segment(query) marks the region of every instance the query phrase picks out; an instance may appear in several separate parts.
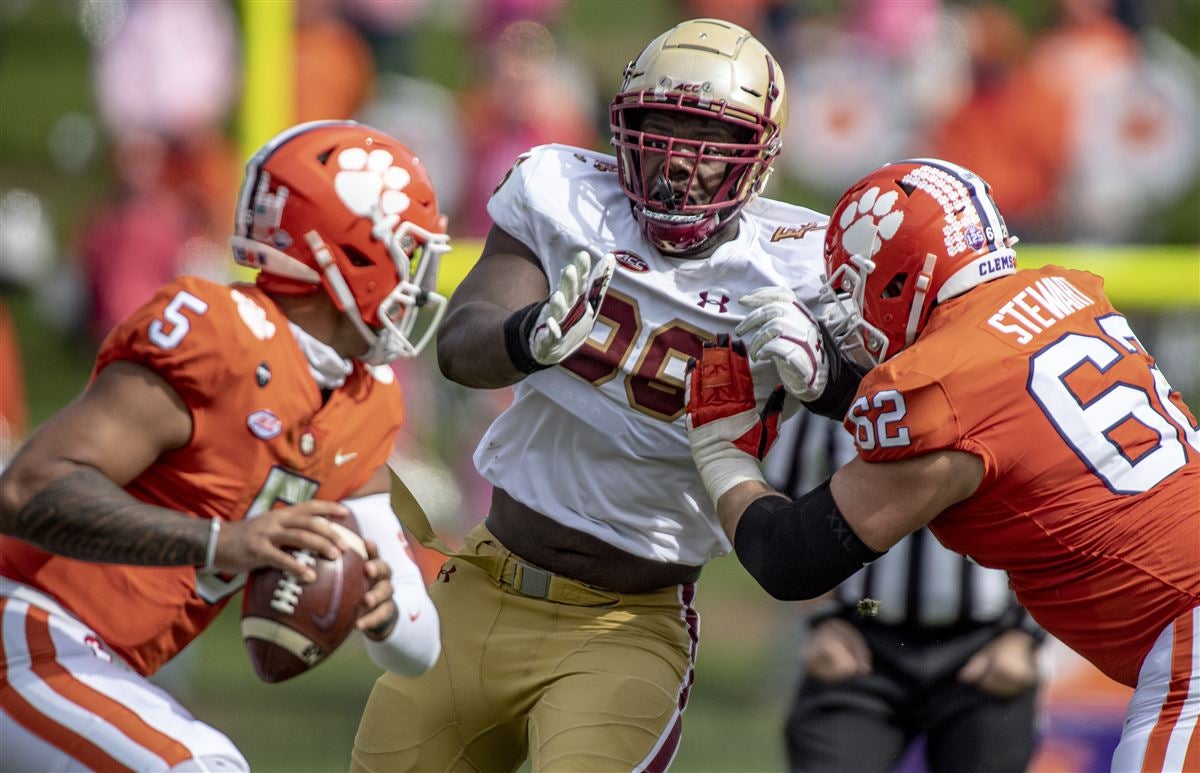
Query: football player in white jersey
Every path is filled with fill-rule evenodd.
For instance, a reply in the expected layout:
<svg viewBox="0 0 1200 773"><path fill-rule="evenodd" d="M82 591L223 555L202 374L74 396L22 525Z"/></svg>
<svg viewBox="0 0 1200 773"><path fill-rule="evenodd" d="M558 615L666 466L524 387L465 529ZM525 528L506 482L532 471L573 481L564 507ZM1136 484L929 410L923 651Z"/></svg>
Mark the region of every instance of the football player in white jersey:
<svg viewBox="0 0 1200 773"><path fill-rule="evenodd" d="M815 300L821 280L824 214L759 197L777 152L786 115L784 81L777 61L748 31L718 19L684 22L656 38L625 71L624 84L610 106L615 157L559 144L537 147L519 157L488 203L494 223L479 261L456 291L439 332L438 357L446 377L473 388L514 387L515 401L492 423L474 455L477 468L495 487L490 513L443 568L431 591L442 617L443 656L431 672L417 679L379 679L358 731L351 767L358 770L516 770L528 756L535 770L662 770L678 747L697 645L698 617L691 603L703 563L730 550L691 457L685 425L684 375L687 361L718 336L754 332L759 369L778 368L786 383L789 356L823 358L820 337L789 340L787 319ZM850 397L834 362L830 384L798 384L788 391L839 417L839 398ZM776 413L784 400L774 373L761 373L760 408Z"/></svg>

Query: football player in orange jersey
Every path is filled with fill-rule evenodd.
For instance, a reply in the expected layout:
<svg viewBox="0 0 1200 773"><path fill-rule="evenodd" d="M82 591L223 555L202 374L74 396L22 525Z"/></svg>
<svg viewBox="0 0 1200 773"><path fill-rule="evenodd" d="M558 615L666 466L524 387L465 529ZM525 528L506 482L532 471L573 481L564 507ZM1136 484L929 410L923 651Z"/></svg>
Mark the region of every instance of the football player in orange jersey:
<svg viewBox="0 0 1200 773"><path fill-rule="evenodd" d="M1200 770L1200 439L1194 418L1091 273L1051 266L1018 272L1011 238L983 180L959 166L930 158L888 164L853 185L834 210L825 245L830 329L842 352L870 365L845 418L859 454L824 484L792 502L766 485L742 438L757 435L775 419L755 413L747 361L780 335L764 316L738 329L749 341L708 345L689 378L689 437L695 459L741 562L770 594L786 600L820 595L926 523L946 546L1007 573L1018 598L1042 626L1114 679L1135 688L1113 770ZM770 359L804 377L824 367L824 352L774 349ZM817 324L801 313L778 312L799 330Z"/></svg>
<svg viewBox="0 0 1200 773"><path fill-rule="evenodd" d="M329 520L353 513L369 546L367 609L356 622L377 665L403 674L422 673L440 653L437 617L389 507L385 464L402 418L401 395L388 361L415 354L429 339L445 302L430 289L448 240L429 175L409 150L385 133L352 122L332 121L298 125L271 140L249 162L238 204L233 250L237 262L261 269L255 284L223 285L187 276L173 281L106 337L87 390L33 435L0 479L0 545L0 701L5 767L19 769L247 770L246 760L224 734L196 720L174 699L145 679L209 625L255 567L277 567L310 581L315 573L283 549L298 546L333 559L341 549Z"/></svg>

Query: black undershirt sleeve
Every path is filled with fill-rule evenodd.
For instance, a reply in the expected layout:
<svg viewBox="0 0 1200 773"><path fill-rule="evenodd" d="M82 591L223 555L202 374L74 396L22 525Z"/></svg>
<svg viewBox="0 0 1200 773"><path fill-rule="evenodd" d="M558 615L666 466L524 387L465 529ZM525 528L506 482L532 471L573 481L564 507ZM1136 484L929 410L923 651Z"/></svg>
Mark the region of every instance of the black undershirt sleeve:
<svg viewBox="0 0 1200 773"><path fill-rule="evenodd" d="M840 422L844 419L855 396L860 382L868 370L851 361L842 353L824 324L818 323L826 354L829 372L828 382L821 396L810 402L803 403L807 409L814 413Z"/></svg>
<svg viewBox="0 0 1200 773"><path fill-rule="evenodd" d="M735 552L745 568L768 593L779 600L794 600L814 598L832 589L865 565L884 554L867 547L851 529L835 503L828 481L793 502L782 496L767 496L757 499L748 506L737 527L734 542Z"/></svg>

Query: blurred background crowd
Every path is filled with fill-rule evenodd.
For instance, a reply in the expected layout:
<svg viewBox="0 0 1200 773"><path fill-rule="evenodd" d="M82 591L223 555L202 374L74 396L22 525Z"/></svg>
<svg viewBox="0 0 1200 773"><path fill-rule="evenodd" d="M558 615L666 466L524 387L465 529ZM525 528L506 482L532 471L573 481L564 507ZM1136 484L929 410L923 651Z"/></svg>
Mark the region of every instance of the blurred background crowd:
<svg viewBox="0 0 1200 773"><path fill-rule="evenodd" d="M603 150L608 147L608 104L625 66L650 38L685 17L718 16L750 28L785 66L791 118L768 194L826 212L847 184L882 162L918 155L943 156L987 178L1012 231L1029 244L1180 244L1200 255L1200 4L1190 0L1015 0L983 3L942 0L670 0L648 3L625 0L294 0L294 51L284 61L294 90L292 110L278 125L321 118L357 118L393 133L420 154L432 173L458 249L471 251L487 230L486 200L517 154L536 144L556 142ZM243 157L267 137L245 137L243 122L247 8L257 0L4 0L0 13L0 463L25 433L81 389L95 345L111 327L177 273L233 278L227 245ZM487 491L474 477L469 454L503 393L469 393L443 381L427 359L401 366L410 418L405 455L441 489L442 523L485 512ZM1165 368L1173 383L1196 383L1195 335L1181 373ZM703 659L696 700L706 692ZM1184 291L1199 306L1200 287Z"/></svg>

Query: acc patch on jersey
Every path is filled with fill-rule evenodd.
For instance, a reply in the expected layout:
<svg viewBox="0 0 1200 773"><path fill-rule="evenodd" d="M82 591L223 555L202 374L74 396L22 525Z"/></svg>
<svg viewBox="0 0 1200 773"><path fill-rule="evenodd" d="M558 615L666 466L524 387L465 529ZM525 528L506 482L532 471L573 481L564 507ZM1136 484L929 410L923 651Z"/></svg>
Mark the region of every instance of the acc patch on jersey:
<svg viewBox="0 0 1200 773"><path fill-rule="evenodd" d="M627 250L614 250L613 253L615 259L620 266L625 269L637 273L649 272L649 266L645 259Z"/></svg>
<svg viewBox="0 0 1200 773"><path fill-rule="evenodd" d="M252 412L247 419L247 425L251 432L260 439L267 440L275 438L282 432L283 426L282 422L272 411L264 409Z"/></svg>

